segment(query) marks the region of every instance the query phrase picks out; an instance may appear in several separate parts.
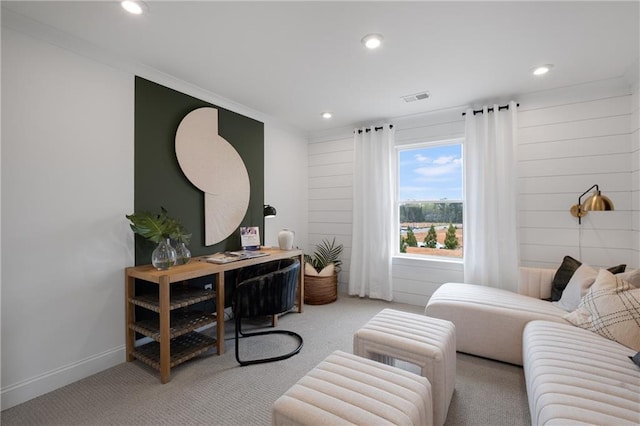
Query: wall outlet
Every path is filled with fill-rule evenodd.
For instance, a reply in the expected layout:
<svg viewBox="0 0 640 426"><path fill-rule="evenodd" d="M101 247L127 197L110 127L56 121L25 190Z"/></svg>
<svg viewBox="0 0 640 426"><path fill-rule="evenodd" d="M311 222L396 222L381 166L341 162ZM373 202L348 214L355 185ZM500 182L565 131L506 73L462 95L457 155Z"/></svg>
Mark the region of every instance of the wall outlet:
<svg viewBox="0 0 640 426"><path fill-rule="evenodd" d="M213 284L211 283L207 284L205 284L204 287L205 290L212 290L213 288Z"/></svg>

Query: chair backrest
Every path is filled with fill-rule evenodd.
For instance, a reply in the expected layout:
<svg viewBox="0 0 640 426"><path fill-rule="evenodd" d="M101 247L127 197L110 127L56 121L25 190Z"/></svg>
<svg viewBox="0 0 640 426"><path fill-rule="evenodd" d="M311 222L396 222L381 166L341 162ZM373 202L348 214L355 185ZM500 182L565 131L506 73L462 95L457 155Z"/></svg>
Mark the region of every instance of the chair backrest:
<svg viewBox="0 0 640 426"><path fill-rule="evenodd" d="M242 317L252 317L273 315L288 311L294 307L296 300L296 294L300 268L300 262L296 259L287 259L279 261L269 262L276 264L277 270L245 279L236 285L233 307L234 315Z"/></svg>

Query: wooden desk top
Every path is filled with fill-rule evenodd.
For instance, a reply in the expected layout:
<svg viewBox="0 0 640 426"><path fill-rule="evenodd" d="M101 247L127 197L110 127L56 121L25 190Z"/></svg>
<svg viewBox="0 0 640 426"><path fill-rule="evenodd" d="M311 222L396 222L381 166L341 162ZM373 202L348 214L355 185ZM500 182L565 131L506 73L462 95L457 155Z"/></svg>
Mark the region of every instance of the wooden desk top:
<svg viewBox="0 0 640 426"><path fill-rule="evenodd" d="M174 266L166 270L158 270L150 264L146 265L128 267L125 269L127 277L132 277L155 283L160 283L160 277L168 276L171 283L219 273L276 260L285 259L304 255L302 250L282 250L274 248L263 247L259 251L268 253L268 256L264 256L231 262L224 264L209 263L204 259L214 254L205 255L192 258L187 264Z"/></svg>

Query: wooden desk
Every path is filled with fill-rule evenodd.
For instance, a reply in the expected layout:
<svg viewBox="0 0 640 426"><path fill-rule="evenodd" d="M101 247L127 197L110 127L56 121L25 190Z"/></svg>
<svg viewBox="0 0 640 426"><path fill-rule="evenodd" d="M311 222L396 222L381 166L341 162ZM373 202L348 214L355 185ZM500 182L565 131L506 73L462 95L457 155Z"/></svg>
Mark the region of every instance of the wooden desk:
<svg viewBox="0 0 640 426"><path fill-rule="evenodd" d="M154 368L159 370L161 382L166 384L170 379L170 369L216 346L218 355L225 353L224 336L224 291L224 272L272 261L290 258L299 258L301 264L298 282L297 303L299 312L303 312L304 292L304 256L301 250L285 250L261 248L270 255L222 264L209 263L203 259L210 255L193 258L188 264L175 266L167 270L157 270L151 265L125 268L126 343L126 358L128 362L138 359ZM178 294L171 294L171 284L209 275L216 275L216 291L195 289L186 290ZM215 314L173 318L174 326L172 327L171 311L193 304L216 298ZM136 297L135 286L135 278L159 285L158 294L144 297ZM135 321L135 305L158 313L160 321ZM217 331L215 340L193 330L212 323L217 323ZM135 332L151 337L155 342L135 347Z"/></svg>

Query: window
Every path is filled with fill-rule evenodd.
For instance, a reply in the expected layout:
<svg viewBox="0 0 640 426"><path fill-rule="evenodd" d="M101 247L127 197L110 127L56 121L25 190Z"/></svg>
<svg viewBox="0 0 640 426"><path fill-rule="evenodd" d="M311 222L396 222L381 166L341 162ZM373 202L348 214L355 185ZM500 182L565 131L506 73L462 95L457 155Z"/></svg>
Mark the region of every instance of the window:
<svg viewBox="0 0 640 426"><path fill-rule="evenodd" d="M463 180L462 139L444 142L415 145L408 147L399 147L397 154L397 182L396 201L399 236L399 252L413 255L463 258Z"/></svg>

